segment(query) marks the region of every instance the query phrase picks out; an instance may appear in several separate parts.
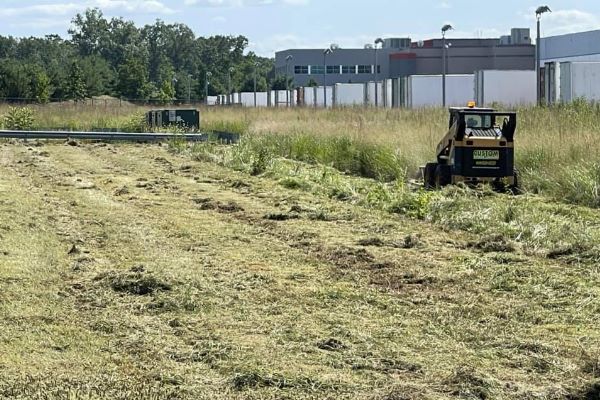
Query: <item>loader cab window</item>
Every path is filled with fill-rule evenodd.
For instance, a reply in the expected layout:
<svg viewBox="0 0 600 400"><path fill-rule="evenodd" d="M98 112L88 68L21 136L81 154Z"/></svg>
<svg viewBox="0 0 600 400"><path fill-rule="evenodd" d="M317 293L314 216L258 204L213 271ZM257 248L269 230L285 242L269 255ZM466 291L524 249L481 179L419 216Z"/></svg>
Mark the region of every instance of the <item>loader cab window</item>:
<svg viewBox="0 0 600 400"><path fill-rule="evenodd" d="M465 123L467 128L476 129L489 129L493 127L493 123L492 116L488 115L470 115L466 114L465 117Z"/></svg>

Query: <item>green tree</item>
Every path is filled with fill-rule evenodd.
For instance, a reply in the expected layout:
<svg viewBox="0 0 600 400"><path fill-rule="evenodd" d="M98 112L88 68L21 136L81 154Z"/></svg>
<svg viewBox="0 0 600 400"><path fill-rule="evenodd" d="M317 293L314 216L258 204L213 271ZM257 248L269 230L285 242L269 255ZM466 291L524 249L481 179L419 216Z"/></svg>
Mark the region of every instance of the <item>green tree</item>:
<svg viewBox="0 0 600 400"><path fill-rule="evenodd" d="M86 99L86 86L82 70L77 60L72 62L68 77L68 87L67 91L68 95L68 98L76 101L80 101Z"/></svg>
<svg viewBox="0 0 600 400"><path fill-rule="evenodd" d="M109 63L101 56L93 55L92 56L84 57L79 63L84 77L86 92L89 97L113 94L114 86L117 79L116 73Z"/></svg>
<svg viewBox="0 0 600 400"><path fill-rule="evenodd" d="M148 67L136 57L132 55L133 56L128 57L125 63L119 67L118 74L118 83L117 87L119 94L123 97L134 100L146 100L148 97L150 89L148 78Z"/></svg>
<svg viewBox="0 0 600 400"><path fill-rule="evenodd" d="M77 14L72 20L72 26L68 31L71 36L71 41L81 56L87 56L95 54L101 54L101 50L107 41L107 36L109 29L109 22L105 19L101 10L97 8L86 10L85 14Z"/></svg>
<svg viewBox="0 0 600 400"><path fill-rule="evenodd" d="M37 71L33 77L32 82L32 92L33 96L38 103L44 104L49 102L52 93L51 82L49 76L43 71Z"/></svg>
<svg viewBox="0 0 600 400"><path fill-rule="evenodd" d="M293 87L293 80L291 77L283 75L278 75L271 83L271 89L274 90L286 90Z"/></svg>
<svg viewBox="0 0 600 400"><path fill-rule="evenodd" d="M157 99L166 104L172 102L175 98L175 90L172 81L168 80L164 80L162 85L157 97Z"/></svg>

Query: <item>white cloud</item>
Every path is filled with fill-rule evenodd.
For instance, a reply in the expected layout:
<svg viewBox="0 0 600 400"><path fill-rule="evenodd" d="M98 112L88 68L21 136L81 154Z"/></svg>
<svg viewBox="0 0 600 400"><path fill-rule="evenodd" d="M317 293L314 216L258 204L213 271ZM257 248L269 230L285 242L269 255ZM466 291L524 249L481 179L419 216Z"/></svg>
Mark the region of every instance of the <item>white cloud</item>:
<svg viewBox="0 0 600 400"><path fill-rule="evenodd" d="M71 3L55 3L53 4L48 4L17 7L0 8L0 16L5 17L12 17L24 15L60 15L60 16L74 13L82 9L81 4Z"/></svg>
<svg viewBox="0 0 600 400"><path fill-rule="evenodd" d="M262 56L272 57L275 52L290 49L319 49L328 47L332 43L336 43L342 48L363 48L366 43L372 44L376 37L389 38L411 38L413 42L430 39L441 38L441 31L435 32L426 32L418 34L412 34L404 32L386 32L375 34L358 34L354 36L332 36L331 41L327 42L317 39L289 33L272 35L261 40L251 40L249 44L249 49ZM447 36L450 43L453 38L498 38L502 35L510 33L494 28L486 28L473 31L454 30L449 32Z"/></svg>
<svg viewBox="0 0 600 400"><path fill-rule="evenodd" d="M104 10L120 9L129 12L156 13L163 14L171 14L176 11L165 5L162 1L154 0L92 0L87 2L92 4L89 6L98 7Z"/></svg>
<svg viewBox="0 0 600 400"><path fill-rule="evenodd" d="M223 23L227 22L227 19L223 16L217 16L212 18L212 21L216 23Z"/></svg>
<svg viewBox="0 0 600 400"><path fill-rule="evenodd" d="M439 3L437 7L441 9L448 9L452 8L451 4L447 1L444 0Z"/></svg>
<svg viewBox="0 0 600 400"><path fill-rule="evenodd" d="M542 25L543 35L555 35L585 31L600 29L600 16L576 9L567 9L563 10L557 10L553 12L542 15ZM530 8L528 14L522 13L521 16L530 21L535 23L535 8Z"/></svg>
<svg viewBox="0 0 600 400"><path fill-rule="evenodd" d="M15 17L26 16L30 18L36 18L40 16L71 16L76 13L84 11L86 8L95 7L108 11L115 10L120 10L131 13L167 14L171 14L175 12L174 10L165 5L162 1L154 0L87 0L80 2L74 2L54 3L24 6L20 7L10 7L0 8L0 17Z"/></svg>
<svg viewBox="0 0 600 400"><path fill-rule="evenodd" d="M250 6L284 5L301 6L308 5L311 0L184 0L184 4L187 6L195 6L208 8L213 7L234 7L238 8Z"/></svg>

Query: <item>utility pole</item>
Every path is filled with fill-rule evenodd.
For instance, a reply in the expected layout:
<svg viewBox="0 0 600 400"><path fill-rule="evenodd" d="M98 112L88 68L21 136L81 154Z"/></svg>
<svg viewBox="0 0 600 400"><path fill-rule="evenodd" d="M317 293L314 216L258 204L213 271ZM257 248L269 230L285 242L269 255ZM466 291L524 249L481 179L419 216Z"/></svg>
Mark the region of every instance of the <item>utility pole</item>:
<svg viewBox="0 0 600 400"><path fill-rule="evenodd" d="M447 53L446 36L446 32L453 29L452 25L447 24L442 27L442 105L445 109L446 105L446 85L447 63Z"/></svg>
<svg viewBox="0 0 600 400"><path fill-rule="evenodd" d="M541 6L536 9L537 28L536 51L536 63L535 67L536 71L536 80L537 98L537 102L538 106L542 106L541 85L541 28L541 17L543 13L552 12L548 6Z"/></svg>
<svg viewBox="0 0 600 400"><path fill-rule="evenodd" d="M257 105L257 69L259 65L259 64L257 61L254 65L254 83L253 81L254 87L254 106L256 109Z"/></svg>
<svg viewBox="0 0 600 400"><path fill-rule="evenodd" d="M188 104L191 104L191 89L192 75L190 74L188 74Z"/></svg>
<svg viewBox="0 0 600 400"><path fill-rule="evenodd" d="M323 68L323 82L324 104L324 108L327 108L327 87L326 78L327 68L326 57L331 54L338 48L338 44L331 44L328 48L324 50L323 55L324 55Z"/></svg>
<svg viewBox="0 0 600 400"><path fill-rule="evenodd" d="M176 75L174 74L171 81L172 85L172 89L173 97L170 101L175 100L176 96L176 84L178 81Z"/></svg>
<svg viewBox="0 0 600 400"><path fill-rule="evenodd" d="M232 95L231 76L232 72L233 74L234 68L232 67L231 66L228 70L228 90L227 101L227 105L231 105L232 101L231 100Z"/></svg>

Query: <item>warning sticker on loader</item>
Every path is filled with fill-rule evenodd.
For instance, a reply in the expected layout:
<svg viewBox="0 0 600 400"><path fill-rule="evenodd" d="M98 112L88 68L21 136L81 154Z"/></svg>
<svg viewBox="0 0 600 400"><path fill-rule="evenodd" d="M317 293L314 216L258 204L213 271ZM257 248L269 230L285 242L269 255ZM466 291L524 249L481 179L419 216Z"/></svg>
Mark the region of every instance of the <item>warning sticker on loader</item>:
<svg viewBox="0 0 600 400"><path fill-rule="evenodd" d="M500 151L498 150L473 150L473 159L476 160L499 160L500 158Z"/></svg>

